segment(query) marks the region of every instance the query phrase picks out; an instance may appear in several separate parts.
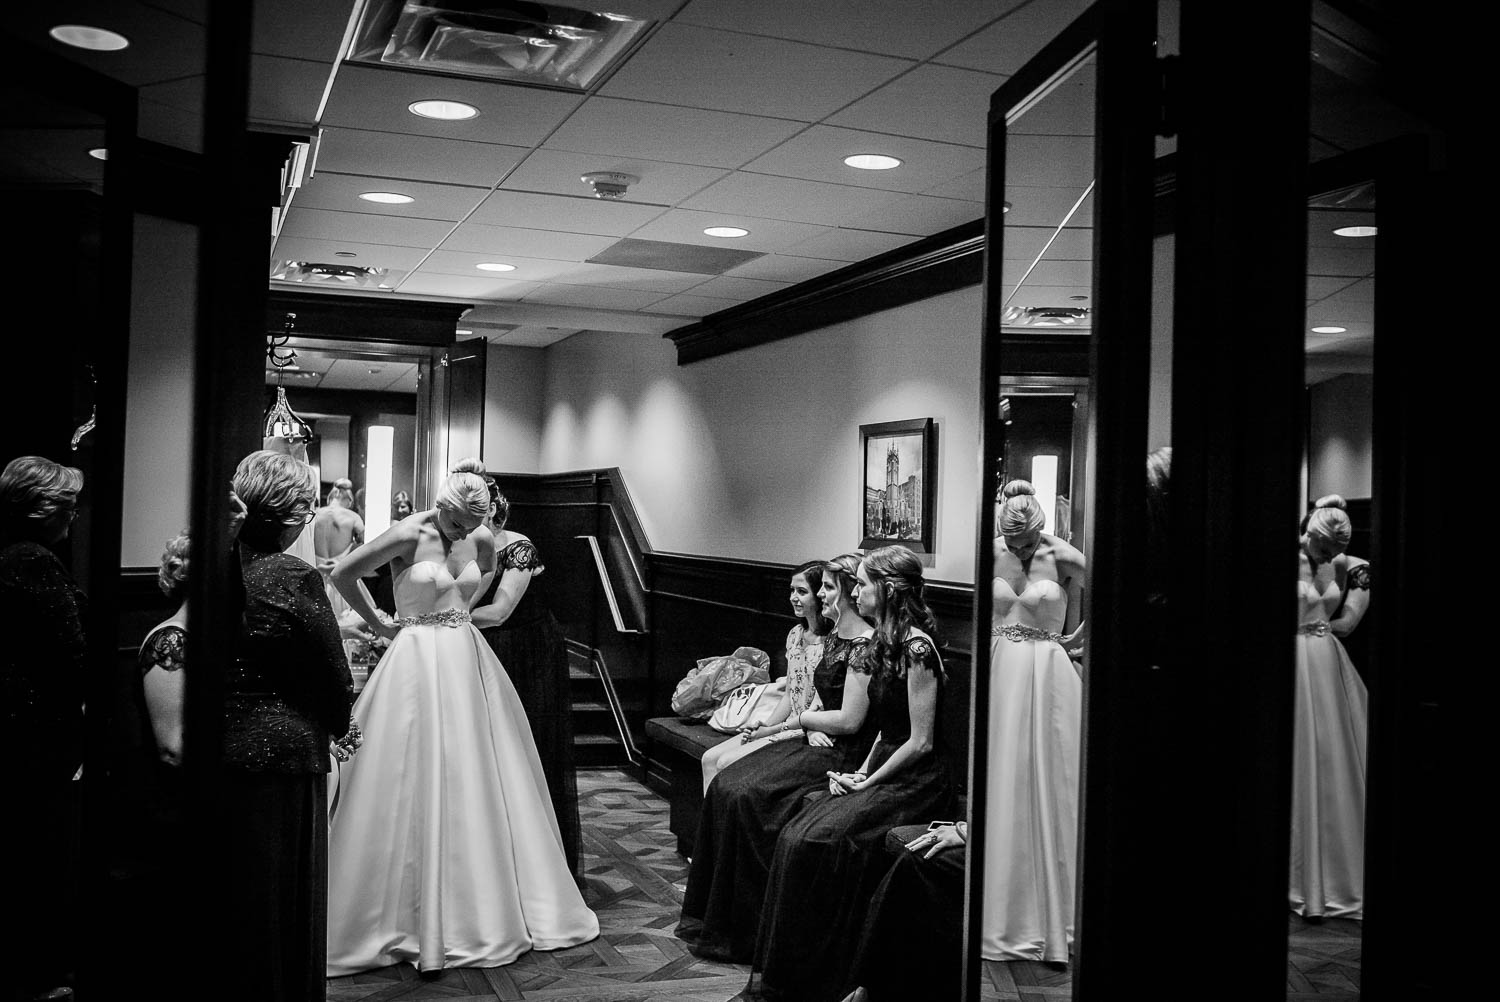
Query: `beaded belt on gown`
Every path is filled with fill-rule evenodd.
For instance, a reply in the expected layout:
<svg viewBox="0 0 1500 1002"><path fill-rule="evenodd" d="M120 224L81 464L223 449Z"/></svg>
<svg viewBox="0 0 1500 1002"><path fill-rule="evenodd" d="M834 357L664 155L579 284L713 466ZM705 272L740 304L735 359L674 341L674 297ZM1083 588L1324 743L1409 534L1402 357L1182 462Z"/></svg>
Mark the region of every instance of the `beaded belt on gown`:
<svg viewBox="0 0 1500 1002"><path fill-rule="evenodd" d="M1062 643L1064 639L1060 634L1048 632L1038 628L1017 624L1009 624L1002 626L993 626L991 632L993 636L999 636L1014 642L1037 641L1050 641L1058 643Z"/></svg>
<svg viewBox="0 0 1500 1002"><path fill-rule="evenodd" d="M1322 637L1327 635L1330 631L1330 626L1328 622L1320 619L1311 622L1300 624L1297 628L1297 634L1302 635Z"/></svg>
<svg viewBox="0 0 1500 1002"><path fill-rule="evenodd" d="M455 628L470 623L471 619L470 615L467 611L456 609L447 609L437 612L422 614L397 620L398 627L403 628L414 626L437 625Z"/></svg>

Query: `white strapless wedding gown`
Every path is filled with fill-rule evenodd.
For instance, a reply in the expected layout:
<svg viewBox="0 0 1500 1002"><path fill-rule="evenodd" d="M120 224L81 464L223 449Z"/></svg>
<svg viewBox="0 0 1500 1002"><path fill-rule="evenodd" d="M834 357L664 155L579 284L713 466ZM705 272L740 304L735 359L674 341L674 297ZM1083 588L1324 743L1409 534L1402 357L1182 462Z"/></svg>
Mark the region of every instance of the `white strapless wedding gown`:
<svg viewBox="0 0 1500 1002"><path fill-rule="evenodd" d="M462 612L481 578L477 564L469 563L455 579L444 565L426 561L413 564L394 578L395 601L402 620L451 612L449 621L405 625L375 669L353 708L365 741L355 757L342 764L330 812L327 974L337 976L408 961L422 970L508 964L530 949L554 950L597 938L599 926L571 877L530 727L511 681L486 642Z"/></svg>

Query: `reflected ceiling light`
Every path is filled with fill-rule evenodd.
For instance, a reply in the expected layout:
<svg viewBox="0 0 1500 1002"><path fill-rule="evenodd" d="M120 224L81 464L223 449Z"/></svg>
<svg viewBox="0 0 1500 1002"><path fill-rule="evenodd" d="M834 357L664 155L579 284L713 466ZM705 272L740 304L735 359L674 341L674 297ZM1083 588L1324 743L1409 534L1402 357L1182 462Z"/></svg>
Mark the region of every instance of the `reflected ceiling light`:
<svg viewBox="0 0 1500 1002"><path fill-rule="evenodd" d="M129 45L128 39L118 33L97 27L69 24L53 26L48 34L57 41L70 46L92 51L116 51L124 49Z"/></svg>
<svg viewBox="0 0 1500 1002"><path fill-rule="evenodd" d="M108 151L105 147L91 148L87 151L89 156L95 159L103 161L108 160Z"/></svg>
<svg viewBox="0 0 1500 1002"><path fill-rule="evenodd" d="M344 258L352 258L357 257L357 253L348 251L337 251L333 253L335 257Z"/></svg>
<svg viewBox="0 0 1500 1002"><path fill-rule="evenodd" d="M1012 203L1008 201L1004 201L1002 204L1002 214L1007 213L1012 209Z"/></svg>
<svg viewBox="0 0 1500 1002"><path fill-rule="evenodd" d="M1347 328L1340 326L1319 326L1311 328L1311 332L1318 334L1337 334L1346 332Z"/></svg>
<svg viewBox="0 0 1500 1002"><path fill-rule="evenodd" d="M417 116L431 119L455 121L471 119L479 115L479 109L466 103L456 101L435 99L417 101L408 105L409 111Z"/></svg>
<svg viewBox="0 0 1500 1002"><path fill-rule="evenodd" d="M493 272L507 272L516 270L516 266L503 263L487 262L485 263L480 263L475 266L478 270Z"/></svg>
<svg viewBox="0 0 1500 1002"><path fill-rule="evenodd" d="M865 170L889 170L901 165L902 161L897 158L882 154L865 153L848 156L844 158L843 163L853 168Z"/></svg>
<svg viewBox="0 0 1500 1002"><path fill-rule="evenodd" d="M703 230L704 234L714 237L723 238L737 238L749 235L749 230L743 228L731 226L711 226Z"/></svg>
<svg viewBox="0 0 1500 1002"><path fill-rule="evenodd" d="M463 336L472 335L473 333L472 329L457 328L455 331L456 335Z"/></svg>
<svg viewBox="0 0 1500 1002"><path fill-rule="evenodd" d="M1333 229L1334 234L1342 237L1357 238L1364 238L1376 236L1378 228L1372 225L1352 225Z"/></svg>
<svg viewBox="0 0 1500 1002"><path fill-rule="evenodd" d="M413 202L415 198L401 193L372 191L361 193L358 198L368 201L385 204L404 204Z"/></svg>

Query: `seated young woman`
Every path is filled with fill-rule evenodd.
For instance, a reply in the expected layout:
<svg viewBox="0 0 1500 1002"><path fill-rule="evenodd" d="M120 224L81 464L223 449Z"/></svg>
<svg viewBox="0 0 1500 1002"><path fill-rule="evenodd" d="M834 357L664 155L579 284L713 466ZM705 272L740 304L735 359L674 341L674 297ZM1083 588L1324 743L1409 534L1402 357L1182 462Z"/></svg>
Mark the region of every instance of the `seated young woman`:
<svg viewBox="0 0 1500 1002"><path fill-rule="evenodd" d="M938 753L937 718L945 673L934 638L935 624L925 602L921 563L909 549L890 545L867 554L858 570L858 611L877 622L870 658L850 670L867 673L868 715L880 729L876 742L853 772L829 771L825 790L808 796L805 807L782 830L776 842L749 981L743 997L748 1002L837 1002L852 986L852 953L863 925L870 896L890 865L880 846L889 828L948 814L952 808L952 788L943 756Z"/></svg>
<svg viewBox="0 0 1500 1002"><path fill-rule="evenodd" d="M822 656L825 635L834 627L832 621L824 616L817 595L822 583L822 561L813 561L798 567L790 581L790 604L799 621L788 633L785 646L787 666L785 691L764 725L744 728L736 735L709 749L702 759L703 785L705 793L715 776L727 765L775 743L803 738L805 731L784 724L805 711L824 708L815 686L814 671ZM816 731L806 734L808 743L830 748L834 741L829 735Z"/></svg>
<svg viewBox="0 0 1500 1002"><path fill-rule="evenodd" d="M772 853L779 833L799 810L806 795L825 786L830 772L843 773L863 761L875 735L867 713L871 629L856 610L854 596L860 556L851 552L822 565L818 595L824 617L834 622L814 673L814 686L823 708L790 715L777 726L787 732L802 730L803 737L778 743L729 765L714 778L706 793L677 933L697 956L746 964L753 954Z"/></svg>

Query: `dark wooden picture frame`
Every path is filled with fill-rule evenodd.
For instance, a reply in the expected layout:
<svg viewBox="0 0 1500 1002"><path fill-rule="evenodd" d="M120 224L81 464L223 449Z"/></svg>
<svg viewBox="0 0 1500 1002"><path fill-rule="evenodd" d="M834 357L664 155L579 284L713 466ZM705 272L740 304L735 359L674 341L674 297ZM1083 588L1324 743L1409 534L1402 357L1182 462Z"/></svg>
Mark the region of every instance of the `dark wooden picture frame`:
<svg viewBox="0 0 1500 1002"><path fill-rule="evenodd" d="M931 418L860 425L861 503L862 550L895 543L921 553L933 552L934 541L936 478L936 428Z"/></svg>

